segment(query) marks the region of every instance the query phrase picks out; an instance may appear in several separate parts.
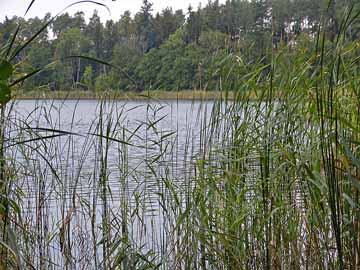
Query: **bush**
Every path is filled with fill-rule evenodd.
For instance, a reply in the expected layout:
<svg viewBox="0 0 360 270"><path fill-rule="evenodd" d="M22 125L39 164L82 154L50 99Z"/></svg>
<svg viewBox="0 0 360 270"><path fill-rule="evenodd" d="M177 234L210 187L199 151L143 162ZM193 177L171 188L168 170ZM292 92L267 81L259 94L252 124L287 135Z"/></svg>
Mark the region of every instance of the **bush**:
<svg viewBox="0 0 360 270"><path fill-rule="evenodd" d="M109 90L113 89L112 80L111 81L111 76L103 74L101 74L96 78L95 85L95 91L98 92Z"/></svg>

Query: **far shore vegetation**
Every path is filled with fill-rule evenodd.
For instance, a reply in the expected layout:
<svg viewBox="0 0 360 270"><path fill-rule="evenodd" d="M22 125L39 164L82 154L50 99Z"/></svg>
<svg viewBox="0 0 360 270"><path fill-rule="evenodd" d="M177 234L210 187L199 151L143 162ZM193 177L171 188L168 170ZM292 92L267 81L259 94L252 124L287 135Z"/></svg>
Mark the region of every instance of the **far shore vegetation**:
<svg viewBox="0 0 360 270"><path fill-rule="evenodd" d="M31 91L27 91L22 93L18 93L13 97L18 100L41 99L100 99L105 97L109 99L118 100L144 100L149 99L172 100L218 100L222 98L233 99L234 95L233 92L207 91L193 90L171 91L158 90L138 91L117 91L111 90L98 92L78 90L60 91L48 91L35 90Z"/></svg>

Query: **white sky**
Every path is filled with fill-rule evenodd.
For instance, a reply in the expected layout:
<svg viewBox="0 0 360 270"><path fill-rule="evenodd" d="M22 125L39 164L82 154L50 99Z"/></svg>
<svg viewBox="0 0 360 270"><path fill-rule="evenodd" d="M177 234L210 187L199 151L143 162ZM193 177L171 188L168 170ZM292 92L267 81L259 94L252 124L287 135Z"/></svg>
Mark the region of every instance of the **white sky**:
<svg viewBox="0 0 360 270"><path fill-rule="evenodd" d="M90 18L95 8L98 10L102 21L104 22L109 19L117 21L126 10L130 10L133 15L140 10L142 0L118 0L114 1L108 0L97 0L105 4L109 7L111 14L104 8L94 4L86 3L79 4L67 10L71 14L72 14L79 10L84 11L86 18ZM76 1L73 0L35 0L33 6L25 18L29 18L37 16L41 18L48 12L54 15L59 12L68 5ZM0 0L0 21L3 21L6 15L10 18L15 15L18 16L23 16L31 0ZM209 0L150 0L153 4L153 14L167 7L172 7L173 10L182 9L185 13L190 3L193 8L197 8L200 2L204 7Z"/></svg>

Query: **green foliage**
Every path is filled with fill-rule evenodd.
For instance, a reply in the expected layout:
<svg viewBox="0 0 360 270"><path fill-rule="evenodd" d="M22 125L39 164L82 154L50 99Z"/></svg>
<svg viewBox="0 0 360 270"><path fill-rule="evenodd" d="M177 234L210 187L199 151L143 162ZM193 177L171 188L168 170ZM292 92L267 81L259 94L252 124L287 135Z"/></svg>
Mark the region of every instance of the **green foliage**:
<svg viewBox="0 0 360 270"><path fill-rule="evenodd" d="M7 61L6 60L2 60L0 63L0 80L6 80L11 76L13 72L13 68L11 64Z"/></svg>
<svg viewBox="0 0 360 270"><path fill-rule="evenodd" d="M55 57L58 61L55 69L55 76L56 80L62 89L70 89L80 82L85 66L82 59L67 59L67 57L74 55L80 55L84 54L89 51L90 42L87 38L81 31L79 28L72 28L62 33L61 38L57 43L55 49Z"/></svg>
<svg viewBox="0 0 360 270"><path fill-rule="evenodd" d="M196 10L189 6L186 19L183 11L167 8L154 15L152 2L144 0L138 13L134 14L126 11L117 22L110 20L102 24L96 11L87 23L82 12L71 15L64 13L50 21L50 13L41 19L33 18L26 20L18 17L6 18L0 25L0 44L9 39L20 22L22 26L17 38L25 40L35 34L48 21L51 29L44 28L37 36L37 42L33 42L25 47L26 54L17 54L16 61L24 63L21 71L27 73L32 70L43 66L52 61L59 61L55 69L49 69L33 77L23 85L27 89L51 84L53 89L66 89L77 88L81 83L87 66L92 65L94 83L99 75L108 74L111 78L113 88L123 90L160 89L197 89L205 87L210 90L218 89L220 79L227 78L229 90L235 90L236 80L230 83L229 79L239 78L241 75L222 74L219 70L230 69L237 59L256 65L260 58L263 64L271 63L271 53L278 53L282 47L287 46L294 52L301 51L300 44L305 36L314 47L317 30L322 18L327 20L327 24L323 25L324 33L334 41L334 33L339 30L341 17L346 10L346 4L355 4L352 11L357 12L359 7L356 2L344 0L332 1L329 7L322 1L298 0L294 1L284 0L267 1L263 0L250 1L234 0L223 3L216 1L210 1L203 7L199 6ZM66 59L72 55L83 55L103 60L121 68L124 72L115 71L99 63L76 59ZM358 19L353 19L351 28L347 28L345 39L356 41L360 32L360 24ZM49 38L53 32L54 39ZM222 69L226 62L227 67Z"/></svg>
<svg viewBox="0 0 360 270"><path fill-rule="evenodd" d="M2 106L9 102L11 98L11 91L9 86L4 83L0 82L0 103Z"/></svg>
<svg viewBox="0 0 360 270"><path fill-rule="evenodd" d="M3 110L4 109L6 104L10 101L11 97L11 89L9 85L9 80L12 75L13 75L14 69L13 65L8 61L4 59L2 59L0 54L0 100L1 110ZM0 138L0 142L1 144L1 140Z"/></svg>
<svg viewBox="0 0 360 270"><path fill-rule="evenodd" d="M104 92L108 90L113 89L112 87L112 83L111 76L103 74L96 78L95 85L95 91L98 93Z"/></svg>
<svg viewBox="0 0 360 270"><path fill-rule="evenodd" d="M83 83L85 84L88 90L92 90L93 88L93 70L91 65L90 65L86 67L82 78Z"/></svg>
<svg viewBox="0 0 360 270"><path fill-rule="evenodd" d="M136 90L134 84L131 80L131 78L135 78L136 74L135 75L135 70L138 65L141 58L139 51L130 44L127 43L125 44L116 45L114 49L113 56L110 62L115 66L120 68L124 71L119 73L119 70L111 70L110 73L113 81L117 83L114 84L114 89L127 90Z"/></svg>

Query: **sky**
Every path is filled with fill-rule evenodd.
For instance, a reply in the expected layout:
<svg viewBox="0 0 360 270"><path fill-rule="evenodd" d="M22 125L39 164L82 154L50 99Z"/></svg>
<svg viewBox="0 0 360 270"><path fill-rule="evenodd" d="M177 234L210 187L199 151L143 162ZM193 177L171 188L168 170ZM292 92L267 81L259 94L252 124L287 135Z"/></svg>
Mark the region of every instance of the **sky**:
<svg viewBox="0 0 360 270"><path fill-rule="evenodd" d="M129 10L133 14L139 11L143 0L118 0L114 1L108 0L98 0L98 2L104 3L109 7L110 13L107 9L97 5L86 3L79 4L67 10L70 14L72 14L79 10L84 12L87 19L93 14L94 9L97 9L102 21L104 22L109 19L117 21L124 12L124 11ZM29 18L37 16L41 18L48 12L55 15L68 5L74 2L74 0L35 0L35 2L25 18ZM18 16L23 16L31 0L0 0L0 21L3 21L6 15L10 18L15 15ZM209 0L150 0L153 4L153 12L155 13L167 7L172 7L173 10L182 9L186 11L190 4L193 8L197 8L200 2L204 7Z"/></svg>

